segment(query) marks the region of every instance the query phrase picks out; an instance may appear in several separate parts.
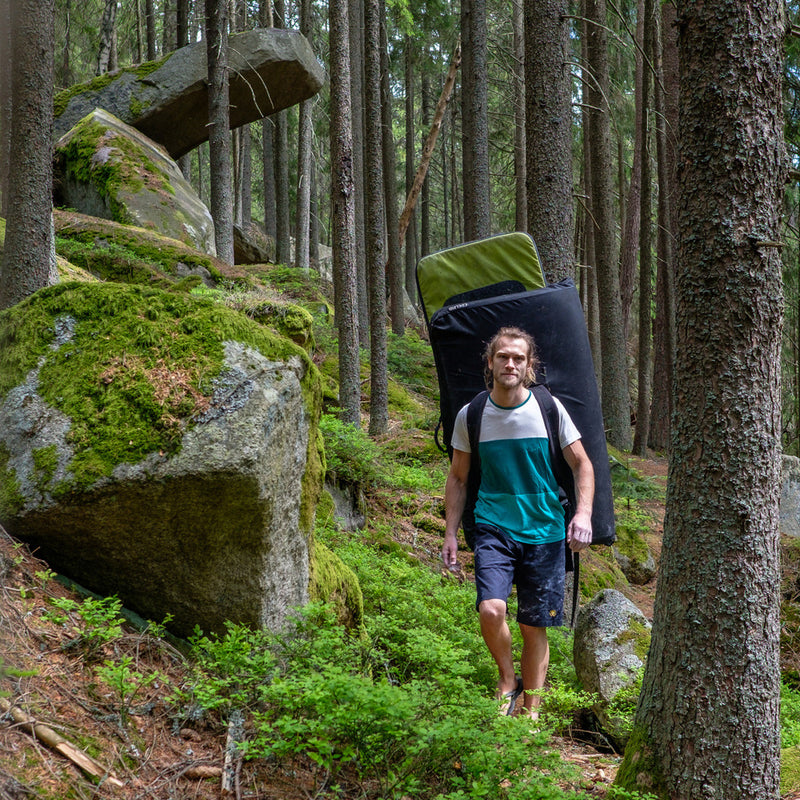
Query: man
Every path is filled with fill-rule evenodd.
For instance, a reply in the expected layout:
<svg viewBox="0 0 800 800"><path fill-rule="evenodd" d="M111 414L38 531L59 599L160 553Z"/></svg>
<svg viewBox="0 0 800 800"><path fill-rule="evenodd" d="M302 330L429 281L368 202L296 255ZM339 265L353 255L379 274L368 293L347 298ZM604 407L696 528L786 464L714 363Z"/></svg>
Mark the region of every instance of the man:
<svg viewBox="0 0 800 800"><path fill-rule="evenodd" d="M575 426L559 401L559 443L575 480L576 509L565 533L564 514L550 461L547 434L539 405L529 389L538 363L533 338L519 328L501 328L485 350L487 387L491 390L482 416L479 437L481 481L475 506L476 537L474 551L478 610L482 636L499 669L496 697L502 701L502 713L513 714L519 695L524 692L524 713L536 719L541 698L535 692L543 688L549 661L547 627L562 624L565 568L564 537L572 551L581 551L591 543L591 520L595 474ZM457 534L465 506L471 456L465 406L457 416L452 437L453 455L445 489L446 527L442 558L448 568L456 566ZM512 583L518 587L518 621L523 639L520 680L515 672L506 613Z"/></svg>

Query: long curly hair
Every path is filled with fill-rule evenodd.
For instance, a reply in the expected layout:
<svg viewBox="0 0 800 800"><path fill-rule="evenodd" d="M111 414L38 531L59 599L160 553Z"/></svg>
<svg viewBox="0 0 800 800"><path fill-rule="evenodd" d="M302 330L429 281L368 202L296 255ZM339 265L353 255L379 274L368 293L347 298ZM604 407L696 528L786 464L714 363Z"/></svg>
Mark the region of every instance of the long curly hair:
<svg viewBox="0 0 800 800"><path fill-rule="evenodd" d="M526 342L531 363L522 383L527 387L535 383L535 373L540 363L536 346L534 339L529 333L518 327L509 326L500 328L488 343L484 351L484 378L487 389L491 389L493 385L493 378L492 371L489 366L489 361L497 351L499 340L503 338L519 339Z"/></svg>

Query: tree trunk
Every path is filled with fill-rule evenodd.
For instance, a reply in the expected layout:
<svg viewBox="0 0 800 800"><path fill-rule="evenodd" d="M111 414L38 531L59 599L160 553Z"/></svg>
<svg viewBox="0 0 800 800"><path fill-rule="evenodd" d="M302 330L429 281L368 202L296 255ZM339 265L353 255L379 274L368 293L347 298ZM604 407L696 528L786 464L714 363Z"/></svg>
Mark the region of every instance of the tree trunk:
<svg viewBox="0 0 800 800"><path fill-rule="evenodd" d="M96 75L100 75L106 73L109 69L109 63L111 59L114 40L114 36L116 24L117 4L117 0L105 0L104 12L102 18L100 30L100 38L98 59L96 71Z"/></svg>
<svg viewBox="0 0 800 800"><path fill-rule="evenodd" d="M10 24L0 26L0 217L6 218L8 214L8 203L9 173L11 157L12 88L12 77L13 59L12 55L13 43ZM0 14L4 20L11 20L11 0L0 0Z"/></svg>
<svg viewBox="0 0 800 800"><path fill-rule="evenodd" d="M592 208L595 225L594 233L601 334L602 366L602 401L604 421L609 442L617 448L627 450L631 447L630 404L628 393L626 348L622 320L618 265L616 247L616 222L613 209L612 158L610 142L610 116L607 98L610 92L606 23L606 0L587 0L587 52L589 68L594 78L588 82L587 100L592 160Z"/></svg>
<svg viewBox="0 0 800 800"><path fill-rule="evenodd" d="M539 0L524 0L525 19L526 175L528 218L528 230L536 242L542 261L542 267L549 280L556 280L573 274L573 234L574 224L572 163L571 86L569 33L570 29L568 0L544 3Z"/></svg>
<svg viewBox="0 0 800 800"><path fill-rule="evenodd" d="M676 175L675 134L677 130L677 103L678 89L677 43L674 6L668 2L661 7L661 23L655 29L661 32L660 41L654 48L654 58L656 73L655 98L659 196L658 201L658 264L656 286L656 317L654 327L654 368L650 439L650 448L665 452L669 446L674 393L673 380L675 358L674 257L674 219Z"/></svg>
<svg viewBox="0 0 800 800"><path fill-rule="evenodd" d="M264 206L264 227L266 234L276 240L277 232L276 209L276 193L274 155L274 147L275 129L272 117L262 118L262 175ZM259 22L262 27L273 27L272 4L271 0L260 0L259 9Z"/></svg>
<svg viewBox="0 0 800 800"><path fill-rule="evenodd" d="M523 0L512 0L512 18L514 61L514 114L515 118L514 141L515 208L515 230L524 232L528 230L528 221L526 179L525 107L525 73L524 4Z"/></svg>
<svg viewBox="0 0 800 800"><path fill-rule="evenodd" d="M640 243L639 236L640 232L641 208L643 145L642 141L643 121L643 81L646 77L642 53L645 49L644 40L644 0L637 0L637 14L635 64L634 135L633 159L627 199L627 203L620 203L626 210L622 231L620 263L620 290L623 319L623 336L627 342L630 328L630 316L636 281L636 266ZM620 157L620 172L622 169L622 158Z"/></svg>
<svg viewBox="0 0 800 800"><path fill-rule="evenodd" d="M416 49L410 36L406 36L404 57L405 65L405 192L407 197L414 183L414 166L416 162L416 139L414 113L415 100L414 81L414 53ZM416 226L410 224L405 240L405 288L411 298L416 296L416 283L415 278L417 258ZM423 238L426 234L426 220L422 218L420 234ZM423 196L421 204L421 213L424 217L425 212L424 201L425 181L422 188ZM415 291L409 291L413 284ZM412 214L412 219L416 216Z"/></svg>
<svg viewBox="0 0 800 800"><path fill-rule="evenodd" d="M162 53L168 53L173 49L173 45L177 37L176 31L177 25L176 15L174 9L175 0L162 0L163 21L162 42ZM226 11L226 18L230 20L230 6Z"/></svg>
<svg viewBox="0 0 800 800"><path fill-rule="evenodd" d="M388 399L385 260L384 249L384 193L381 118L381 63L380 0L365 0L364 29L364 59L365 75L364 88L365 140L366 218L366 247L370 318L370 412L369 435L381 435L388 428Z"/></svg>
<svg viewBox="0 0 800 800"><path fill-rule="evenodd" d="M284 110L273 115L275 136L273 144L275 187L276 217L276 262L287 265L290 263L291 231L289 185L288 118L288 110ZM275 26L281 28L285 27L285 7L284 0L275 0L273 21Z"/></svg>
<svg viewBox="0 0 800 800"><path fill-rule="evenodd" d="M190 0L177 0L176 7L176 47L179 48L188 44L189 40L189 12Z"/></svg>
<svg viewBox="0 0 800 800"><path fill-rule="evenodd" d="M363 0L349 0L349 27L351 68L350 72L353 139L353 175L356 188L355 207L355 232L359 341L362 348L369 349L369 313L365 242L365 212L364 129L365 124L363 106L364 90L364 58L363 25L364 15Z"/></svg>
<svg viewBox="0 0 800 800"><path fill-rule="evenodd" d="M329 0L330 69L331 209L333 236L333 273L335 314L338 337L339 363L339 402L342 420L360 426L360 377L356 281L354 217L355 213L353 167L353 147L350 85L350 62L347 0Z"/></svg>
<svg viewBox="0 0 800 800"><path fill-rule="evenodd" d="M652 220L651 161L649 145L650 139L649 127L651 74L649 69L643 72L641 89L640 138L640 174L641 178L639 228L639 307L637 409L633 453L646 458L650 424L650 400L652 380L651 364L652 342ZM652 63L653 0L643 0L642 6L643 28L642 43L645 56Z"/></svg>
<svg viewBox="0 0 800 800"><path fill-rule="evenodd" d="M402 336L405 331L404 296L405 272L401 259L401 248L398 227L398 219L396 177L395 141L394 134L392 100L385 1L380 0L379 10L380 16L380 85L381 139L383 191L386 224L387 258L385 273L389 281L390 313L392 330L395 335Z"/></svg>
<svg viewBox="0 0 800 800"><path fill-rule="evenodd" d="M621 785L683 800L715 798L779 798L779 634L780 359L782 308L782 266L778 247L785 173L782 102L783 4L775 0L733 0L723 5L680 2L680 103L679 268L676 287L677 313L676 407L671 447L666 517L651 644L634 728L617 780Z"/></svg>
<svg viewBox="0 0 800 800"><path fill-rule="evenodd" d="M233 233L233 214L229 116L228 62L227 45L227 0L206 0L206 36L208 71L210 186L210 210L214 221L217 256L228 264L234 264Z"/></svg>
<svg viewBox="0 0 800 800"><path fill-rule="evenodd" d="M276 192L274 162L274 153L273 146L275 133L273 119L269 117L262 119L262 173L264 208L264 227L266 234L275 240L277 227L276 214Z"/></svg>
<svg viewBox="0 0 800 800"><path fill-rule="evenodd" d="M241 126L232 132L234 143L234 218L237 224L245 227L250 224L252 212L252 177L251 132L249 123ZM234 15L233 24L233 31L246 31L248 21L246 0L236 0L233 4Z"/></svg>
<svg viewBox="0 0 800 800"><path fill-rule="evenodd" d="M13 305L49 283L53 248L52 207L52 161L54 26L55 13L54 0L13 0L10 4L11 52L11 128L3 134L9 136L13 158L10 163L8 178L8 211L4 250L0 272L0 309Z"/></svg>
<svg viewBox="0 0 800 800"><path fill-rule="evenodd" d="M145 0L145 19L146 41L146 60L151 61L156 58L156 21L154 4L154 0Z"/></svg>
<svg viewBox="0 0 800 800"><path fill-rule="evenodd" d="M313 124L313 100L306 100L300 104L298 121L297 164L297 178L295 224L295 267L306 272L310 271L309 257L310 209L311 201L311 171ZM310 0L302 0L299 5L300 21L300 31L310 42L311 38L311 7Z"/></svg>
<svg viewBox="0 0 800 800"><path fill-rule="evenodd" d="M487 17L486 0L462 0L462 56L463 60L462 131L464 235L468 242L487 237L491 234L489 161L487 31Z"/></svg>

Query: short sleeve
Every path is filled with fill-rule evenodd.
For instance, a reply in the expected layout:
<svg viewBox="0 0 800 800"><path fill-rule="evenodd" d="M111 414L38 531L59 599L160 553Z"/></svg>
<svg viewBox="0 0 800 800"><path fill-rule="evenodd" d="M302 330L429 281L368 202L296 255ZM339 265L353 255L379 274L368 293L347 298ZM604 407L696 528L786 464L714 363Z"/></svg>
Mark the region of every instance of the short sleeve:
<svg viewBox="0 0 800 800"><path fill-rule="evenodd" d="M451 438L451 445L454 449L469 453L471 452L471 449L466 421L468 405L464 405L458 413L454 425L453 432Z"/></svg>
<svg viewBox="0 0 800 800"><path fill-rule="evenodd" d="M562 449L568 446L581 438L581 434L573 422L560 400L554 397L555 402L559 412L559 441Z"/></svg>

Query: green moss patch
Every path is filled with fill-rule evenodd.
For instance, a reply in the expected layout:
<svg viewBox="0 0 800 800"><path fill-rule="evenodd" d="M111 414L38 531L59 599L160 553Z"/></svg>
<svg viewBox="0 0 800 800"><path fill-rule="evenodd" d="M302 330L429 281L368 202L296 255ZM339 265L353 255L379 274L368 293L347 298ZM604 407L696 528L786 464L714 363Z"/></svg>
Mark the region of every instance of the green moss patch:
<svg viewBox="0 0 800 800"><path fill-rule="evenodd" d="M107 475L120 463L137 463L151 453L171 454L179 448L182 435L209 404L216 378L223 369L223 342L230 340L245 343L275 362L298 356L306 365L303 388L310 417L315 423L320 407L317 372L302 349L238 313L210 301L149 288L111 284L65 283L41 291L0 314L0 399L39 364L39 391L44 400L73 420L69 442L76 452L72 462L73 488L87 486ZM315 435L309 443L310 472L321 472L319 446ZM44 480L48 469L48 453L39 453L37 468ZM57 330L72 329L72 336L57 339ZM317 496L307 498L313 507Z"/></svg>
<svg viewBox="0 0 800 800"><path fill-rule="evenodd" d="M88 271L101 280L154 285L164 287L175 285L188 291L200 278L179 280L177 273L178 264L182 264L189 268L205 268L215 281L221 281L226 277L236 279L237 272L231 273L216 259L179 242L143 229L56 210L56 252L74 265Z"/></svg>
<svg viewBox="0 0 800 800"><path fill-rule="evenodd" d="M119 79L122 74L129 73L141 79L146 77L159 68L174 54L172 52L159 59L98 76L85 83L74 85L56 94L54 98L54 115L57 119L66 109L71 99L80 94L100 91L113 82Z"/></svg>

